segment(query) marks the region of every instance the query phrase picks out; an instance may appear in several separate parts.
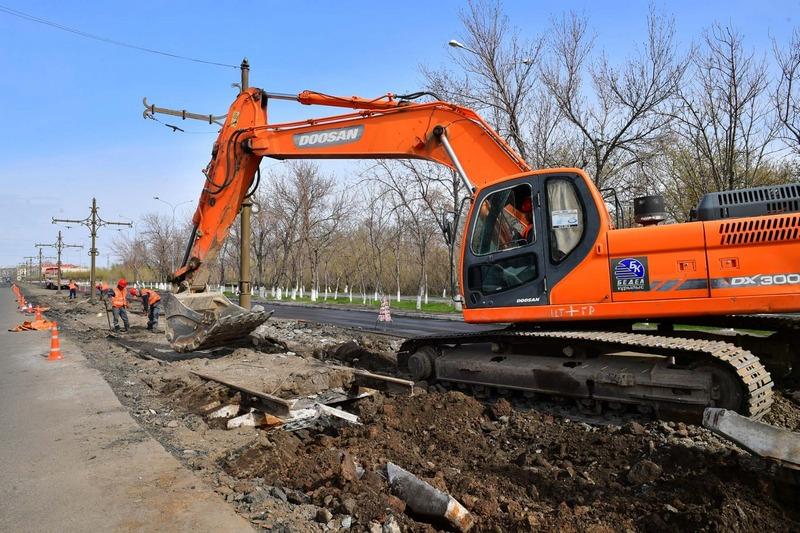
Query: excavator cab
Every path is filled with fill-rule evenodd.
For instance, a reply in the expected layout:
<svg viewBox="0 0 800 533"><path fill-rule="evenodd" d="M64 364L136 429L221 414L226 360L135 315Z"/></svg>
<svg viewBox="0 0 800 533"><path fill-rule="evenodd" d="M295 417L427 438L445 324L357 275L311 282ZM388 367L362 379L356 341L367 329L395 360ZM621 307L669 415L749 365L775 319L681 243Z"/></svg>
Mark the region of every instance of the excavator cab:
<svg viewBox="0 0 800 533"><path fill-rule="evenodd" d="M462 251L465 306L468 314L480 313L480 309L526 306L545 306L551 303L550 288L558 281L569 275L573 268L592 253L594 243L606 223L607 212L601 213L598 207L604 204L594 196L583 175L568 169L532 172L478 190L468 224L465 245Z"/></svg>

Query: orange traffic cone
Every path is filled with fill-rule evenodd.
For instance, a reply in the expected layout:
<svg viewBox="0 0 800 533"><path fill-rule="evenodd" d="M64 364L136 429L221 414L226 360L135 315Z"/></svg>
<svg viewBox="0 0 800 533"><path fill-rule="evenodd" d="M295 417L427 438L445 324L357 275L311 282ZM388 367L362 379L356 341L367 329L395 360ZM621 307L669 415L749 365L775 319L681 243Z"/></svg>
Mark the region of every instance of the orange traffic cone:
<svg viewBox="0 0 800 533"><path fill-rule="evenodd" d="M34 309L35 311L35 320L39 321L43 320L41 312L41 308L37 305Z"/></svg>
<svg viewBox="0 0 800 533"><path fill-rule="evenodd" d="M53 322L51 330L51 343L50 352L47 360L52 361L61 360L62 358L60 348L60 344L58 332L58 326L57 322Z"/></svg>

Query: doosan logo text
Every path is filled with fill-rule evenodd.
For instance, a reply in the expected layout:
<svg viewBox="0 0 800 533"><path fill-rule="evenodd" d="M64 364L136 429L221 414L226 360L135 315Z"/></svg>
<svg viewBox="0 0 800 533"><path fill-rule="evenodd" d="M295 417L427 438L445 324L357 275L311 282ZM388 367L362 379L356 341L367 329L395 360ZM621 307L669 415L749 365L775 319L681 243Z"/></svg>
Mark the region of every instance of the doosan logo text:
<svg viewBox="0 0 800 533"><path fill-rule="evenodd" d="M364 125L357 126L318 131L310 133L297 134L293 136L294 145L298 148L310 148L314 147L338 145L358 141L363 134L364 129Z"/></svg>

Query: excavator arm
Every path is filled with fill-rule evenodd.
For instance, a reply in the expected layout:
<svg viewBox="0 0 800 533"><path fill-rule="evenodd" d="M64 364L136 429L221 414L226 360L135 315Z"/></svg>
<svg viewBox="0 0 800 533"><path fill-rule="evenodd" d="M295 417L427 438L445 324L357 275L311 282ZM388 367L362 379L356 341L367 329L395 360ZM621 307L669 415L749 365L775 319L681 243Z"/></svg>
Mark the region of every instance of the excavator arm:
<svg viewBox="0 0 800 533"><path fill-rule="evenodd" d="M256 88L250 88L240 94L231 106L212 152L212 159L205 171L206 180L193 220L193 233L188 244L183 263L174 276L175 292L166 303L168 339L176 351L188 351L221 344L233 338L244 336L269 317L261 311L251 312L233 304L222 295L206 292L210 264L216 258L245 197L250 193L262 158L289 159L421 159L439 163L457 171L472 190L531 169L496 132L472 110L445 102L411 103L390 95L371 100L355 97L339 97L308 91L295 96L270 94ZM290 123L268 124L267 105L270 98L292 99L303 104L352 108L356 112Z"/></svg>

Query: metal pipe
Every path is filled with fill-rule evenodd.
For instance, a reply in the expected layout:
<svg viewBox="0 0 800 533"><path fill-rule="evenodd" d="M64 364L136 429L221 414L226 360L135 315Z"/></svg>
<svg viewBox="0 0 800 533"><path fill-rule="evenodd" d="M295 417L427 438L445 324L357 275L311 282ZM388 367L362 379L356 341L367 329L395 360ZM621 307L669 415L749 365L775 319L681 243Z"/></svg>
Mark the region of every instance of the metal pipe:
<svg viewBox="0 0 800 533"><path fill-rule="evenodd" d="M182 261L181 267L185 267L188 262L192 248L196 239L198 229L198 225L194 223L192 230Z"/></svg>
<svg viewBox="0 0 800 533"><path fill-rule="evenodd" d="M299 96L295 94L283 93L275 93L264 91L261 92L265 98L272 99L282 100L297 101Z"/></svg>
<svg viewBox="0 0 800 533"><path fill-rule="evenodd" d="M241 219L241 236L240 259L240 286L239 305L244 308L249 310L251 305L250 290L250 254L249 256L250 219L252 202L246 198L242 204Z"/></svg>
<svg viewBox="0 0 800 533"><path fill-rule="evenodd" d="M467 191L470 191L470 197L472 192L474 192L474 187L469 180L465 171L448 140L445 127L437 126L434 129L434 134L438 137L451 160L456 170L464 183Z"/></svg>

